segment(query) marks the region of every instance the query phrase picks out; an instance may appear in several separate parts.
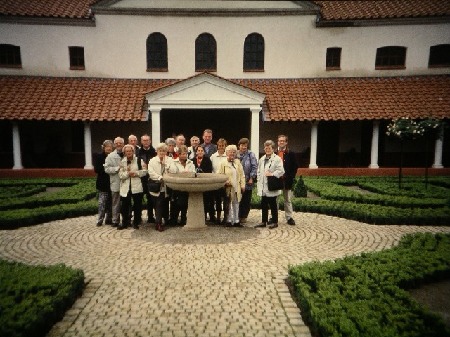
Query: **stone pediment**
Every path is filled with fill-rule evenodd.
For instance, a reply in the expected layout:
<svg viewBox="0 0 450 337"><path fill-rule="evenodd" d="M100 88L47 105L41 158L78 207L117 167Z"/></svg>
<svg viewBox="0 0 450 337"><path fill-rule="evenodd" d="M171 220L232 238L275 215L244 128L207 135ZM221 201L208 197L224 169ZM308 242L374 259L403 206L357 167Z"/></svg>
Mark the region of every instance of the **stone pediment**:
<svg viewBox="0 0 450 337"><path fill-rule="evenodd" d="M265 97L263 94L221 78L207 73L203 73L150 93L146 94L146 98L150 108L155 107L177 109L175 108L196 109L227 108L249 108L257 106L261 107Z"/></svg>

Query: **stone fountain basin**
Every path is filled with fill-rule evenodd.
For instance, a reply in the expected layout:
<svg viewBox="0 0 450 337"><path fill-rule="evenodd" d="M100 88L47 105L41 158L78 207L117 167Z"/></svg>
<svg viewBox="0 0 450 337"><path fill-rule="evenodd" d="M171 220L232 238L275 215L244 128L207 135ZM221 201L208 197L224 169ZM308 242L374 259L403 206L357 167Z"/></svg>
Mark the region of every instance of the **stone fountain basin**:
<svg viewBox="0 0 450 337"><path fill-rule="evenodd" d="M195 173L179 173L175 174L167 173L163 175L163 180L167 186L173 189L178 191L193 192L203 192L207 191L216 190L223 187L228 178L226 175L213 173L197 173L195 176Z"/></svg>

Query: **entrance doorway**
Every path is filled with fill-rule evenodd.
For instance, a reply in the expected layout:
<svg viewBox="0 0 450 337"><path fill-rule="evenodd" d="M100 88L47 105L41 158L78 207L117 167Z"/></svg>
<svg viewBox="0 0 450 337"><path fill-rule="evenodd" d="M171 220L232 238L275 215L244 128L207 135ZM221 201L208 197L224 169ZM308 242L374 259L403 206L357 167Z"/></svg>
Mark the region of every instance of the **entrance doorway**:
<svg viewBox="0 0 450 337"><path fill-rule="evenodd" d="M161 140L163 141L167 138L182 133L186 138L186 145L190 145L189 139L195 135L199 137L202 143L202 134L205 129L211 129L213 132L213 144L220 138L225 138L229 144L237 144L240 138L245 137L250 138L251 127L251 112L247 109L163 109L160 114L161 130Z"/></svg>

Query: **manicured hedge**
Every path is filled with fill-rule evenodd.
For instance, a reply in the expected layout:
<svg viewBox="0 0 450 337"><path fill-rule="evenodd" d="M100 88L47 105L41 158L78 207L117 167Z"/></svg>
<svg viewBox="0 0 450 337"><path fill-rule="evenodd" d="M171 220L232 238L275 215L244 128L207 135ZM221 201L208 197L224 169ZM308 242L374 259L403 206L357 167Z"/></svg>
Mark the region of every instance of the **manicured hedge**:
<svg viewBox="0 0 450 337"><path fill-rule="evenodd" d="M334 261L308 263L300 266L293 266L289 268L290 281L294 288L294 292L305 320L313 331L322 337L358 336L391 337L443 337L450 336L450 331L445 325L440 317L430 312L413 300L404 288L416 286L424 282L450 277L450 234L439 234L433 235L428 233L405 236L397 247L387 250L348 257Z"/></svg>
<svg viewBox="0 0 450 337"><path fill-rule="evenodd" d="M9 198L0 198L0 229L10 229L42 223L55 220L94 214L98 211L98 204L96 198L95 179L89 178L77 179L44 179L0 180L0 187L11 191ZM27 193L18 195L18 193L31 192L35 194L42 191L42 187L63 187L60 191L50 193L42 195L29 195L32 193Z"/></svg>
<svg viewBox="0 0 450 337"><path fill-rule="evenodd" d="M294 197L293 202L294 211L318 213L350 219L371 224L396 225L450 225L450 177L433 177L426 186L422 178L408 177L403 179L403 188L399 190L397 179L390 177L305 177L297 180L293 187L294 195L304 188L300 185L305 184L307 189L320 197L316 198L306 198ZM260 200L254 189L252 200L252 208L260 208ZM353 186L364 189L366 193L361 193L348 187ZM278 199L280 209L284 209L283 198L281 195Z"/></svg>
<svg viewBox="0 0 450 337"><path fill-rule="evenodd" d="M76 299L81 293L84 286L84 275L82 271L69 268L63 265L47 266L29 266L19 263L0 260L0 337L37 337L44 336L54 324L62 318L66 310L72 306Z"/></svg>

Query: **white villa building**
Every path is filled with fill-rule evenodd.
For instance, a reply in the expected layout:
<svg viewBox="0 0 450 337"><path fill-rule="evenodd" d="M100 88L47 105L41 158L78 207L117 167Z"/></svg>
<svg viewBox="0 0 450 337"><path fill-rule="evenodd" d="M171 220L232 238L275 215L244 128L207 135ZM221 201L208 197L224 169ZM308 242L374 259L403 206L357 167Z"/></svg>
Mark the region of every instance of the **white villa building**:
<svg viewBox="0 0 450 337"><path fill-rule="evenodd" d="M393 118L408 117L415 119L433 118L444 120L449 126L450 110L450 0L335 1L91 0L0 0L0 168L92 168L92 152L99 152L102 141L121 136L150 134L154 145L175 134L183 133L187 140L194 135L201 137L204 129L212 128L214 141L222 137L235 144L242 137L249 137L252 152L261 153L265 139L276 140L278 134L288 134L290 147L298 156L300 167L313 169L321 167L394 167L398 165L400 141L386 136L386 126ZM420 139L404 142L404 166L441 168L450 166L450 131L441 128L440 135L430 140Z"/></svg>

